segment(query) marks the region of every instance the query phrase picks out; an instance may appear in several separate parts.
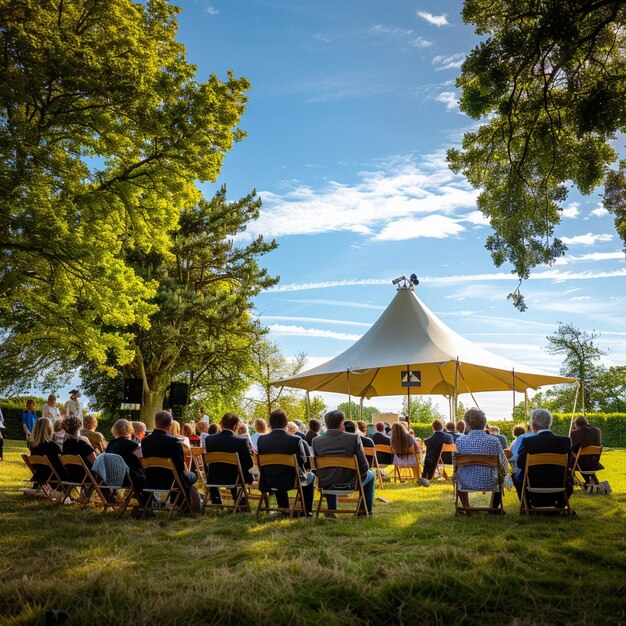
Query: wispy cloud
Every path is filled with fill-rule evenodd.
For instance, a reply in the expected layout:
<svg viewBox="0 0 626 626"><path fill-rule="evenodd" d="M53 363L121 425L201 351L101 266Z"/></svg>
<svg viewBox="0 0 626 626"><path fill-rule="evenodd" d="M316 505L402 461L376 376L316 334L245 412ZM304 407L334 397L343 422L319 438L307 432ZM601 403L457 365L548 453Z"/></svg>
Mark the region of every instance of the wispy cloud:
<svg viewBox="0 0 626 626"><path fill-rule="evenodd" d="M446 110L450 111L459 110L459 105L457 96L455 92L446 91L437 95L435 98L436 101L444 103L446 106Z"/></svg>
<svg viewBox="0 0 626 626"><path fill-rule="evenodd" d="M301 283L290 283L280 284L267 291L274 292L288 292L357 286L374 285L390 285L394 276L380 279L349 279L338 281L328 281ZM626 278L626 268L616 270L604 271L585 271L581 272L561 271L554 269L535 272L530 275L529 280L552 280L560 282L571 280L592 280L604 278ZM472 281L515 281L514 275L506 272L428 277L419 277L421 282L430 285L446 285L458 283L466 283Z"/></svg>
<svg viewBox="0 0 626 626"><path fill-rule="evenodd" d="M371 327L371 324L366 322L360 322L323 318L310 317L292 316L268 315L262 315L261 317L264 321L271 320L297 322L304 322L320 324L327 324L351 326L363 327L367 328Z"/></svg>
<svg viewBox="0 0 626 626"><path fill-rule="evenodd" d="M609 212L603 205L599 205L597 208L593 209L590 213L591 216L600 217L601 217L605 216L609 214Z"/></svg>
<svg viewBox="0 0 626 626"><path fill-rule="evenodd" d="M437 66L435 71L440 71L450 69L456 69L460 68L463 63L465 59L466 55L465 53L456 53L449 55L437 55L433 57L432 63Z"/></svg>
<svg viewBox="0 0 626 626"><path fill-rule="evenodd" d="M357 341L362 335L336 332L317 328L307 328L300 326L296 326L276 324L271 324L268 329L273 336L292 336L313 337L324 338L347 341Z"/></svg>
<svg viewBox="0 0 626 626"><path fill-rule="evenodd" d="M575 218L579 216L580 212L580 204L576 202L572 202L566 207L562 211L562 216L566 218Z"/></svg>
<svg viewBox="0 0 626 626"><path fill-rule="evenodd" d="M210 15L217 15L219 12L220 11L216 8L212 6L208 6L206 7L205 8L205 12Z"/></svg>
<svg viewBox="0 0 626 626"><path fill-rule="evenodd" d="M449 170L443 151L419 156L394 156L365 171L359 172L357 183L349 184L338 181L327 181L319 188L293 182L287 183L283 193L265 191L259 192L264 204L257 221L250 224L246 233L240 237L247 240L260 234L270 237L337 232L353 232L368 238L390 239L398 228L391 225L398 220L405 220L409 215L414 221L432 214L458 221L459 226L447 228L449 234L459 232L466 227L461 224L468 221L475 225L483 223L476 220L475 205L477 193L463 177L455 175ZM440 227L443 223L449 220L440 220Z"/></svg>
<svg viewBox="0 0 626 626"><path fill-rule="evenodd" d="M323 34L318 32L313 35L313 38L323 43L329 43L331 42L331 38Z"/></svg>
<svg viewBox="0 0 626 626"><path fill-rule="evenodd" d="M438 27L444 26L449 24L447 18L447 14L437 15L424 11L418 10L416 13L418 17L422 18L429 23Z"/></svg>
<svg viewBox="0 0 626 626"><path fill-rule="evenodd" d="M362 302L347 301L330 299L289 299L288 302L291 302L303 304L313 304L317 305L356 308L379 310L385 310L385 306L370 304ZM288 289L282 290L274 287L271 291L300 291L300 289ZM360 284L379 284L378 281L361 282ZM316 285L319 283L310 283ZM384 284L388 284L386 280ZM313 287L311 288L315 289L318 287Z"/></svg>
<svg viewBox="0 0 626 626"><path fill-rule="evenodd" d="M601 234L585 233L587 234L570 237L561 237L561 240L568 245L579 245L592 246L599 242L611 241L613 239L613 235L607 233Z"/></svg>
<svg viewBox="0 0 626 626"><path fill-rule="evenodd" d="M381 24L377 24L370 27L370 32L375 35L387 38L398 42L407 47L420 48L430 47L432 42L420 36L417 36L413 30L387 26Z"/></svg>
<svg viewBox="0 0 626 626"><path fill-rule="evenodd" d="M613 252L597 252L580 255L567 255L556 260L554 265L567 265L572 263L585 262L598 262L615 260L619 260L623 261L626 260L626 256L623 251L617 251Z"/></svg>

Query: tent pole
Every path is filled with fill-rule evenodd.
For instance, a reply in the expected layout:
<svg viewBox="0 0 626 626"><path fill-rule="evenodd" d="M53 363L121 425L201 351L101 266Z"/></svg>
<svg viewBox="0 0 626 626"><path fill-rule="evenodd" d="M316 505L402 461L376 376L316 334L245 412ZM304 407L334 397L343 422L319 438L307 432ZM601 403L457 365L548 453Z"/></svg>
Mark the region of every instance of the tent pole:
<svg viewBox="0 0 626 626"><path fill-rule="evenodd" d="M363 403L364 399L362 395L360 398L360 405L359 418L362 422L363 418Z"/></svg>
<svg viewBox="0 0 626 626"><path fill-rule="evenodd" d="M351 398L350 381L350 377L349 368L347 371L347 376L348 396L348 403L349 414L348 416L350 420L352 416L352 403Z"/></svg>
<svg viewBox="0 0 626 626"><path fill-rule="evenodd" d="M582 379L580 379L581 399L582 410L583 416L587 417L586 416L585 395L585 390L584 383Z"/></svg>
<svg viewBox="0 0 626 626"><path fill-rule="evenodd" d="M410 425L411 419L411 405L410 386L411 378L410 365L407 365L407 420Z"/></svg>
<svg viewBox="0 0 626 626"><path fill-rule="evenodd" d="M526 421L528 421L528 397L527 390L525 390L524 393L525 413Z"/></svg>
<svg viewBox="0 0 626 626"><path fill-rule="evenodd" d="M582 381L579 380L579 384L577 385L575 397L574 401L574 405L572 411L572 416L570 421L569 434L571 436L572 429L574 420L574 416L576 412L577 401L578 397L579 390L581 389L582 385Z"/></svg>
<svg viewBox="0 0 626 626"><path fill-rule="evenodd" d="M512 416L514 411L516 405L515 404L516 399L515 396L515 374L514 369L513 367L512 374L512 381L513 401L513 405Z"/></svg>
<svg viewBox="0 0 626 626"><path fill-rule="evenodd" d="M455 364L454 390L453 391L453 410L452 412L453 416L453 421L457 421L458 396L458 383L459 367L460 365L458 355Z"/></svg>
<svg viewBox="0 0 626 626"><path fill-rule="evenodd" d="M311 418L310 413L310 401L309 392L307 389L305 396L306 410L307 419L309 422Z"/></svg>

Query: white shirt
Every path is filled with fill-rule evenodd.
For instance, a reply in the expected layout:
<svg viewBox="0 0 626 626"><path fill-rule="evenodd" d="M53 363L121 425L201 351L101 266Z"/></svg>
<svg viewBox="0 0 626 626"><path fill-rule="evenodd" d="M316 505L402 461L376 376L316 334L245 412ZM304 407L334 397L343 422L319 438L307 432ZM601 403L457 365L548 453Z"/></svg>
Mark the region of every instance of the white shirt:
<svg viewBox="0 0 626 626"><path fill-rule="evenodd" d="M82 422L83 414L82 406L79 400L73 400L71 398L66 402L65 409L67 418L72 415L78 417Z"/></svg>
<svg viewBox="0 0 626 626"><path fill-rule="evenodd" d="M58 406L51 406L47 403L44 403L42 410L42 416L50 419L53 425L58 420L62 418L60 410Z"/></svg>

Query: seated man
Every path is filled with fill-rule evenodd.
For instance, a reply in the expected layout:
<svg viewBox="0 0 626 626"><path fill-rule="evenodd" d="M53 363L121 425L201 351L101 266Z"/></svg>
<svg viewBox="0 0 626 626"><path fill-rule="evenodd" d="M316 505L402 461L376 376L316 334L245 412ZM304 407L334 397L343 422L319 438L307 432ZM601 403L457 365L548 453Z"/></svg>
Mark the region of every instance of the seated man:
<svg viewBox="0 0 626 626"><path fill-rule="evenodd" d="M102 433L96 431L97 425L97 415L90 413L84 417L84 428L81 429L80 434L87 439L94 449L97 454L103 453L107 443Z"/></svg>
<svg viewBox="0 0 626 626"><path fill-rule="evenodd" d="M452 421L450 421L445 424L445 428L443 432L450 435L453 439L453 444L460 435L460 434L456 432L456 424ZM442 457L443 462L446 464L452 464L452 452L445 452Z"/></svg>
<svg viewBox="0 0 626 626"><path fill-rule="evenodd" d="M443 432L443 424L440 420L436 419L431 424L433 434L425 440L426 452L423 469L423 477L428 480L432 479L443 444L453 444L453 439L451 435Z"/></svg>
<svg viewBox="0 0 626 626"><path fill-rule="evenodd" d="M485 413L477 408L471 408L464 415L465 434L456 440L457 454L470 455L498 455L501 471L505 473L507 466L507 460L499 441L484 431L487 422ZM469 495L460 490L491 491L498 488L498 468L480 466L458 467L456 475L457 486L459 490L459 497L464 507L469 507ZM502 494L498 491L493 495L492 507L496 508L500 505Z"/></svg>
<svg viewBox="0 0 626 626"><path fill-rule="evenodd" d="M491 435L496 437L500 442L504 451L508 446L508 442L506 436L501 434L498 426L492 425L488 427Z"/></svg>
<svg viewBox="0 0 626 626"><path fill-rule="evenodd" d="M299 477L304 497L304 505L307 515L311 514L314 494L314 474L309 471L308 446L302 438L287 432L288 417L283 409L277 409L270 414L269 421L271 432L260 437L257 443L259 454L283 454L296 455L300 473ZM264 467L260 479L259 487L263 491L268 491L272 488L276 489L276 498L279 507L289 509L288 491L294 488L295 477L292 469L286 466L270 465Z"/></svg>
<svg viewBox="0 0 626 626"><path fill-rule="evenodd" d="M189 490L197 480L196 474L185 470L184 453L181 440L169 434L172 426L173 417L168 411L162 410L155 414L155 429L141 441L142 458L158 457L172 459L175 468L181 480L184 489ZM150 481L149 487L157 489L170 489L172 482L171 472L164 470L155 471L149 475Z"/></svg>
<svg viewBox="0 0 626 626"><path fill-rule="evenodd" d="M307 433L305 435L305 440L310 447L312 444L312 440L319 435L319 432L321 428L321 424L318 419L313 418L309 420Z"/></svg>
<svg viewBox="0 0 626 626"><path fill-rule="evenodd" d="M146 435L146 424L140 421L132 421L131 424L132 424L133 432L132 440L141 445L142 441Z"/></svg>
<svg viewBox="0 0 626 626"><path fill-rule="evenodd" d="M567 454L571 457L571 443L569 437L556 435L550 430L552 423L552 416L550 412L544 409L537 409L531 413L530 424L534 436L526 436L519 445L517 457L517 470L513 476L513 481L520 499L522 499L522 487L527 455L532 454L546 453ZM559 467L546 465L531 468L529 475L533 487L556 487L563 484L563 470ZM564 505L561 494L540 494L534 493L529 499L530 506L560 506ZM572 492L572 481L569 475L566 484L568 497Z"/></svg>
<svg viewBox="0 0 626 626"><path fill-rule="evenodd" d="M374 500L375 484L375 474L369 467L359 435L344 432L344 422L345 416L342 411L335 410L325 414L326 433L313 439L313 448L315 456L338 456L351 457L356 455L363 486L365 499L368 509L371 515ZM353 471L346 469L337 469L329 468L317 471L320 486L327 488L342 485L354 485L355 477ZM328 509L337 509L337 497L333 495L327 495ZM366 514L363 509L360 514Z"/></svg>
<svg viewBox="0 0 626 626"><path fill-rule="evenodd" d="M375 424L376 431L371 438L374 444L391 445L391 438L385 431L385 425L382 421ZM380 467L382 468L392 464L393 462L393 453L378 452L377 455L377 459Z"/></svg>
<svg viewBox="0 0 626 626"><path fill-rule="evenodd" d="M574 421L572 430L570 434L572 445L572 452L575 454L582 448L589 446L602 446L602 435L600 429L596 427L592 427L584 416L578 416ZM580 457L579 462L580 469L586 471L598 471L604 469L600 462L600 455L586 455ZM586 483L598 482L595 474L582 474Z"/></svg>
<svg viewBox="0 0 626 626"><path fill-rule="evenodd" d="M206 452L234 452L238 453L244 479L247 484L253 483L253 478L249 471L253 465L251 446L249 437L235 435L240 419L235 413L226 413L220 421L221 431L204 439ZM211 465L207 482L214 483L234 484L237 479L237 471L234 466L222 464ZM212 504L222 504L218 488L210 488L210 495ZM232 497L236 500L238 495L235 489L231 489Z"/></svg>

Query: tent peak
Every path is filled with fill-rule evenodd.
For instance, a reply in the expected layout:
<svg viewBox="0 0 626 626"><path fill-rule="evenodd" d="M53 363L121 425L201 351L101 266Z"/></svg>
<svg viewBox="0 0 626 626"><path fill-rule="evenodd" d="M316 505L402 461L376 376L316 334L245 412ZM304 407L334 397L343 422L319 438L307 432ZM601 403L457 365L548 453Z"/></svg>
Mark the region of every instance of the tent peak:
<svg viewBox="0 0 626 626"><path fill-rule="evenodd" d="M397 291L404 290L408 290L413 291L415 286L419 285L419 280L414 272L408 279L404 275L396 278L392 280L392 284L397 286Z"/></svg>

